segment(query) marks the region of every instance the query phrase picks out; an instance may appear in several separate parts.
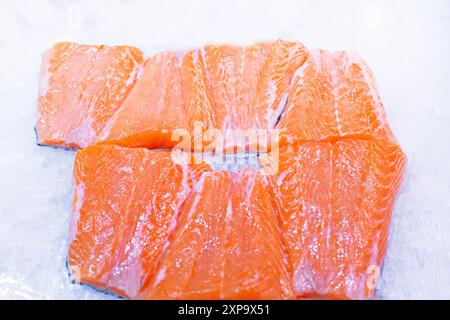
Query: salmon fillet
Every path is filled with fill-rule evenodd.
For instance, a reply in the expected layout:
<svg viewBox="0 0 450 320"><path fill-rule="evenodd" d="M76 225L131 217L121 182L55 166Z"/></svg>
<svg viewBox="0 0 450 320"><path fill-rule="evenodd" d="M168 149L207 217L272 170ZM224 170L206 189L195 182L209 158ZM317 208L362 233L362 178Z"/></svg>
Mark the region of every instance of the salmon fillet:
<svg viewBox="0 0 450 320"><path fill-rule="evenodd" d="M289 257L292 273L293 287L298 297L314 297L348 299L372 298L386 248L389 222L396 195L400 186L407 158L398 146L385 146L376 141L368 140L349 139L335 142L306 142L283 146L280 153L279 172L270 178L274 192L273 200L281 218L282 233Z"/></svg>
<svg viewBox="0 0 450 320"><path fill-rule="evenodd" d="M135 297L141 289L141 284L152 271L161 252L168 244L168 237L174 228L183 203L193 184L208 167L204 164L192 165L185 164L181 161L173 162L170 151L152 151L138 148L132 149L113 146L93 146L77 152L74 167L74 188L73 205L70 223L70 239L68 255L69 269L79 281L131 298Z"/></svg>
<svg viewBox="0 0 450 320"><path fill-rule="evenodd" d="M44 54L39 81L39 116L36 127L38 143L40 144L70 148L84 148L95 143L105 126L121 105L134 83L142 60L142 53L138 48L123 46L83 45L65 42L56 44Z"/></svg>

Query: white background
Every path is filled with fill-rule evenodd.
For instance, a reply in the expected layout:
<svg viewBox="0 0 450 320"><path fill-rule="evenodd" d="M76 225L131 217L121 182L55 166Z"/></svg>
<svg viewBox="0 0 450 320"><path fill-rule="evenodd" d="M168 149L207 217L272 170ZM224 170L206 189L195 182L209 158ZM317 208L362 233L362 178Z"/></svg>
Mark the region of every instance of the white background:
<svg viewBox="0 0 450 320"><path fill-rule="evenodd" d="M138 46L148 53L172 49L179 50L214 42L246 44L261 40L280 38L302 41L307 47L355 50L367 61L375 73L391 126L408 157L407 174L394 212L389 244L378 292L380 298L450 298L450 82L450 1L210 1L18 1L0 1L0 129L0 298L109 298L89 288L72 285L68 279L65 266L68 223L71 198L71 174L74 152L36 146L33 128L37 115L37 80L42 52L59 40L67 40L99 44L126 44Z"/></svg>

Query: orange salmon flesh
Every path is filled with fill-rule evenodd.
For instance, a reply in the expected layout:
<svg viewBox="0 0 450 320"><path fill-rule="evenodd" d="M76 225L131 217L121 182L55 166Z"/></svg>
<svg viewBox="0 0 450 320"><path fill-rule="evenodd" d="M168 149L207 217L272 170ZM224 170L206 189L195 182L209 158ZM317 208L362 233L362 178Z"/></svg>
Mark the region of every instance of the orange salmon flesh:
<svg viewBox="0 0 450 320"><path fill-rule="evenodd" d="M76 280L130 299L366 299L374 297L377 283L386 250L390 219L406 166L406 157L389 127L372 71L355 52L311 50L299 42L277 40L248 46L210 45L184 52L165 52L147 56L138 48L127 46L86 45L66 42L54 45L43 56L39 82L38 118L36 128L38 144L76 149L73 177L73 193L68 254L69 271ZM235 170L219 169L206 160L204 153L221 160L226 155L255 155L258 165L251 167L242 166Z"/></svg>

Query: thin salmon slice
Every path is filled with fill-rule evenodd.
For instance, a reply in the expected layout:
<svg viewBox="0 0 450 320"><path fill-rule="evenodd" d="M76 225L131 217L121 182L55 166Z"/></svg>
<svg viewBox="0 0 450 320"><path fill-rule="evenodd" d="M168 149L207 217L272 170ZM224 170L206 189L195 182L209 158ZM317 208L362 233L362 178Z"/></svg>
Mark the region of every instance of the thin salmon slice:
<svg viewBox="0 0 450 320"><path fill-rule="evenodd" d="M345 51L330 52L325 50L308 50L308 56L305 63L296 71L289 93L288 103L277 127L281 131L282 141L307 141L312 140L333 141L343 137L364 138L372 137L393 144L395 140L388 126L384 109L375 82L372 72L366 64L356 53Z"/></svg>
<svg viewBox="0 0 450 320"><path fill-rule="evenodd" d="M189 165L188 159L173 161L173 154L166 151L151 151L139 148L131 149L105 145L91 147L77 152L74 167L74 188L73 207L70 222L70 241L68 255L69 268L77 280L126 297L135 298L148 274L152 272L160 254L168 244L168 237L175 228L181 207L194 183L208 167L206 164Z"/></svg>
<svg viewBox="0 0 450 320"><path fill-rule="evenodd" d="M284 145L280 151L279 172L270 177L274 192L273 200L281 218L282 234L289 257L294 290L298 297L313 297L347 299L360 299L372 297L386 248L388 230L393 204L399 188L406 162L405 156L398 146L383 146L374 140L343 140L335 143L325 142L304 142L293 145Z"/></svg>
<svg viewBox="0 0 450 320"><path fill-rule="evenodd" d="M253 170L247 169L239 173L234 173L217 171L205 173L198 184L194 188L194 192L184 207L180 223L171 243L161 259L157 273L142 292L139 298L152 299L281 299L292 298L293 294L286 265L286 260L279 232L277 219L267 192L267 180Z"/></svg>
<svg viewBox="0 0 450 320"><path fill-rule="evenodd" d="M94 144L98 137L103 131L105 126L112 116L121 105L134 83L143 57L141 52L138 48L123 46L103 46L85 45L65 42L56 44L44 54L39 83L39 116L36 127L39 144L75 148L83 148Z"/></svg>

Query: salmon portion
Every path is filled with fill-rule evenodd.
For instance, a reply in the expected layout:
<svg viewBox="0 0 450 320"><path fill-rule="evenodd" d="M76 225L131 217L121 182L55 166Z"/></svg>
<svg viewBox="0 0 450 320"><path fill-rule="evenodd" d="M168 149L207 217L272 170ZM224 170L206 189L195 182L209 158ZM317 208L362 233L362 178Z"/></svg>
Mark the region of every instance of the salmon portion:
<svg viewBox="0 0 450 320"><path fill-rule="evenodd" d="M274 191L274 205L277 209L282 221L282 235L288 252L294 290L298 297L313 297L347 299L360 299L372 297L386 248L388 230L393 204L399 188L406 162L405 156L398 146L381 146L377 141L367 140L342 140L333 144L329 142L305 142L294 145L286 145L281 148L279 170L271 179Z"/></svg>
<svg viewBox="0 0 450 320"><path fill-rule="evenodd" d="M192 186L204 170L208 170L208 166L201 164L193 166L181 161L173 162L170 152L122 148L115 146L94 146L77 152L74 167L74 190L73 205L70 223L70 240L68 256L69 269L79 281L131 298L136 296L149 273L151 274L162 251L168 244L168 237L176 225L181 208Z"/></svg>
<svg viewBox="0 0 450 320"><path fill-rule="evenodd" d="M249 169L239 173L221 172L208 172L203 175L194 192L184 207L180 224L168 249L161 259L158 272L142 293L140 298L151 299L281 299L292 298L292 291L279 232L277 219L266 190L267 182L264 177Z"/></svg>
<svg viewBox="0 0 450 320"><path fill-rule="evenodd" d="M395 140L387 124L386 115L377 90L373 74L364 61L355 53L345 51L331 52L323 50L309 50L307 60L297 71L292 83L289 93L289 101L277 127L281 131L282 141L307 141L311 140L334 141L342 137L351 138L375 138L393 144Z"/></svg>
<svg viewBox="0 0 450 320"><path fill-rule="evenodd" d="M142 53L138 48L123 46L102 46L86 45L64 42L55 45L45 53L40 74L39 87L39 115L36 127L39 144L58 146L70 148L83 148L94 144L107 123L121 105L134 83L142 60Z"/></svg>

